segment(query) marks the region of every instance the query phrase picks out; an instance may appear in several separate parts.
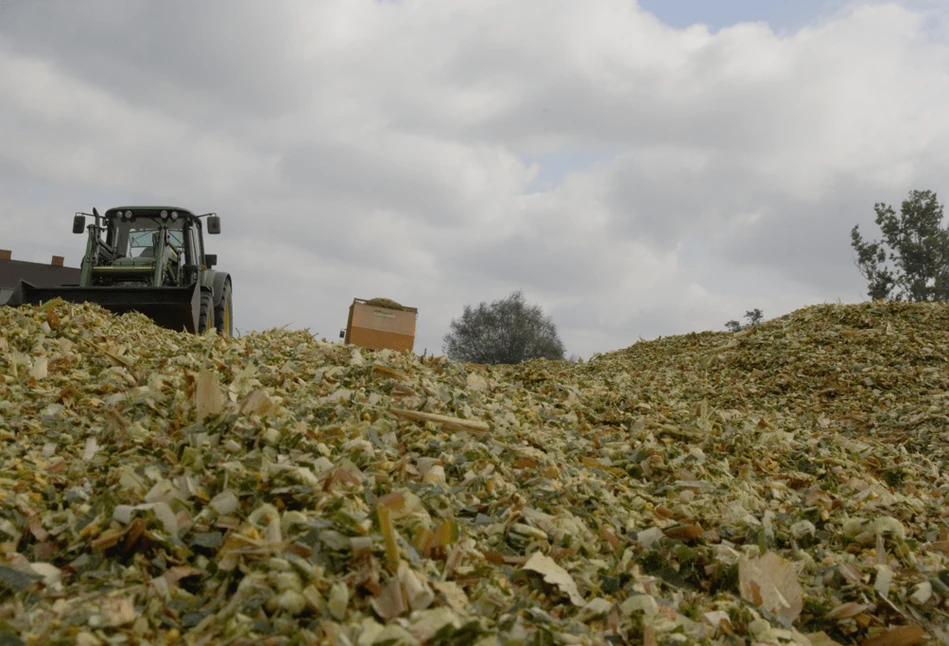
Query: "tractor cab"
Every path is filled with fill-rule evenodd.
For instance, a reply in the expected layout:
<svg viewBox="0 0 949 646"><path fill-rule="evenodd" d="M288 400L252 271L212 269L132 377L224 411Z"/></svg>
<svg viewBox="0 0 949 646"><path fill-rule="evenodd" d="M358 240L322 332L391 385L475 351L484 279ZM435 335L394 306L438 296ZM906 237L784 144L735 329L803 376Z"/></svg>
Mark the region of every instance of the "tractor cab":
<svg viewBox="0 0 949 646"><path fill-rule="evenodd" d="M208 266L203 247L202 224L200 218L187 210L173 207L121 207L110 209L102 217L94 210L95 224L88 227L90 234L89 245L82 269L82 284L91 286L116 284L160 286L179 286L192 284L198 280L200 271ZM78 233L86 229L85 214L76 214L74 221L74 231ZM219 223L208 220L209 231ZM210 213L210 218L216 220L217 216Z"/></svg>

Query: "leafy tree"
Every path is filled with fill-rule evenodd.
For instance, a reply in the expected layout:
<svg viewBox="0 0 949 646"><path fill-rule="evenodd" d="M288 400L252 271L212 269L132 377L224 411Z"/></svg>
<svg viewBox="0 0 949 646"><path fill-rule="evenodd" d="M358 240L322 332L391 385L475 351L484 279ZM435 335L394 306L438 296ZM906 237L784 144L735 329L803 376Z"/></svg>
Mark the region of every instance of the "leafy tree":
<svg viewBox="0 0 949 646"><path fill-rule="evenodd" d="M738 320L730 320L725 325L728 330L732 332L736 332L759 325L763 320L763 313L761 309L755 308L755 310L747 311L744 318L748 320L748 324L742 325Z"/></svg>
<svg viewBox="0 0 949 646"><path fill-rule="evenodd" d="M551 319L545 316L540 306L527 304L519 289L506 298L487 304L482 301L476 309L466 305L460 318L451 320L451 331L443 337L443 350L451 360L489 364L514 364L533 358L564 360L565 348Z"/></svg>
<svg viewBox="0 0 949 646"><path fill-rule="evenodd" d="M912 190L902 203L899 215L888 204L875 203L876 221L884 238L880 241L865 242L856 225L851 232L851 244L856 253L855 263L868 284L867 294L873 299L906 300L915 302L949 300L949 230L941 228L943 206L938 204L936 192Z"/></svg>

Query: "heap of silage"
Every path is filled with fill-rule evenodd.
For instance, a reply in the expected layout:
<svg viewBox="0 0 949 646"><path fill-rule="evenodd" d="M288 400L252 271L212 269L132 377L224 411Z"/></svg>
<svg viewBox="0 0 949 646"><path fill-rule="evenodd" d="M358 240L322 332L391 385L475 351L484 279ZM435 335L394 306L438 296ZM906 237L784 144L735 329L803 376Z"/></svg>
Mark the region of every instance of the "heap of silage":
<svg viewBox="0 0 949 646"><path fill-rule="evenodd" d="M949 640L949 478L946 474L949 307L941 305L815 306L740 334L708 333L645 342L583 364L535 362L515 367L486 369L386 352L372 353L317 341L306 332L270 331L234 339L171 333L136 315L115 318L96 306L0 309L0 641L44 644L537 643L827 643L909 644Z"/></svg>

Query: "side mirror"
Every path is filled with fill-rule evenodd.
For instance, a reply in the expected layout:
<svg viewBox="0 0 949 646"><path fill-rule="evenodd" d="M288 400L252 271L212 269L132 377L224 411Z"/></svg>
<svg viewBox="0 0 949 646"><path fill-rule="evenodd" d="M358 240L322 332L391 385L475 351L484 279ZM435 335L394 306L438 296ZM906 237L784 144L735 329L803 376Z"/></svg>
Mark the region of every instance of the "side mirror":
<svg viewBox="0 0 949 646"><path fill-rule="evenodd" d="M207 229L208 234L220 234L221 230L220 220L219 216L215 215L208 216Z"/></svg>
<svg viewBox="0 0 949 646"><path fill-rule="evenodd" d="M217 265L217 254L205 254L205 267L211 268Z"/></svg>
<svg viewBox="0 0 949 646"><path fill-rule="evenodd" d="M72 230L74 234L82 234L85 230L85 215L75 215L74 217Z"/></svg>
<svg viewBox="0 0 949 646"><path fill-rule="evenodd" d="M339 338L344 339L345 337L345 330L340 330L339 337Z"/></svg>

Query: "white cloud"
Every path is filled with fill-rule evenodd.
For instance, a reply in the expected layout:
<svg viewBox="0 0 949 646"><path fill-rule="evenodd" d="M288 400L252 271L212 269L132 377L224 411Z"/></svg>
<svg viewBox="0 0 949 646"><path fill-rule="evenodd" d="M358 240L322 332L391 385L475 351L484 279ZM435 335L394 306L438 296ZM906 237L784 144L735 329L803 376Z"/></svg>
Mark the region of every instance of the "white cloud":
<svg viewBox="0 0 949 646"><path fill-rule="evenodd" d="M585 355L629 345L639 338L712 328L759 306L769 318L815 301L860 299L863 287L850 259L848 231L853 224L871 225L874 201L898 202L912 188L942 189L949 174L949 50L941 32L949 12L940 2L860 2L789 35L762 24L741 24L712 33L702 26L673 30L628 0L466 0L215 2L89 0L81 6L63 1L9 5L0 26L0 87L0 157L1 237L16 242L16 257L77 254L82 242L68 234L69 213L136 201L169 202L222 214L225 230L211 245L235 278L238 328L261 328L289 323L335 337L353 297L389 296L420 309L418 349L440 352L442 334L464 305L502 298L518 287L555 317L569 351Z"/></svg>

